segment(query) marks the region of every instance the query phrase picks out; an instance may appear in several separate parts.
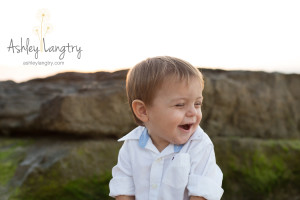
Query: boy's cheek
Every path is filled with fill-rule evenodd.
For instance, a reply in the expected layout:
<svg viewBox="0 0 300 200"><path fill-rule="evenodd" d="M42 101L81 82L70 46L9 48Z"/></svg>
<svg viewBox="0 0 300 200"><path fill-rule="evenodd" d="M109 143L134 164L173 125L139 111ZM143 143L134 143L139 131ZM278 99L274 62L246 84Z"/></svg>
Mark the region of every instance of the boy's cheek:
<svg viewBox="0 0 300 200"><path fill-rule="evenodd" d="M202 110L199 110L198 115L198 116L202 118Z"/></svg>

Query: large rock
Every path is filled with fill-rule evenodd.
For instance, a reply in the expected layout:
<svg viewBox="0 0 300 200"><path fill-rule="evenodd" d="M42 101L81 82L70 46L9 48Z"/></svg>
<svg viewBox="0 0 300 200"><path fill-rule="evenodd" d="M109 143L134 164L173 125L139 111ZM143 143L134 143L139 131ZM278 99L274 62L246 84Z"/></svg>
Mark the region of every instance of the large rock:
<svg viewBox="0 0 300 200"><path fill-rule="evenodd" d="M11 81L0 82L0 134L5 135L38 135L63 134L109 137L120 137L132 129L135 125L128 105L126 100L125 87L126 70L112 73L105 72L89 73L64 73L43 79L36 79L18 84ZM276 73L210 70L202 70L205 77L203 117L201 125L210 136L237 136L261 138L300 138L300 75L294 74L289 75Z"/></svg>
<svg viewBox="0 0 300 200"><path fill-rule="evenodd" d="M62 96L58 96L41 105L41 108L39 114L34 123L37 130L45 130L54 132L67 133L81 135L91 135L96 136L98 135L110 137L116 136L120 137L122 134L131 129L134 125L130 112L129 107L127 106L123 88L121 85L113 87L114 82L109 87L101 89L96 92L87 92Z"/></svg>
<svg viewBox="0 0 300 200"><path fill-rule="evenodd" d="M300 74L293 74L289 75L276 73L255 72L235 71L218 71L204 70L206 84L204 92L204 101L202 126L210 135L225 136L235 136L265 138L300 138Z"/></svg>
<svg viewBox="0 0 300 200"><path fill-rule="evenodd" d="M127 71L120 71L113 73L101 72L89 74L79 73L65 73L43 79L36 79L26 82L18 84L11 81L0 82L0 133L6 135L28 135L70 134L77 135L119 137L124 133L131 129L135 126L127 103L125 91L125 80Z"/></svg>

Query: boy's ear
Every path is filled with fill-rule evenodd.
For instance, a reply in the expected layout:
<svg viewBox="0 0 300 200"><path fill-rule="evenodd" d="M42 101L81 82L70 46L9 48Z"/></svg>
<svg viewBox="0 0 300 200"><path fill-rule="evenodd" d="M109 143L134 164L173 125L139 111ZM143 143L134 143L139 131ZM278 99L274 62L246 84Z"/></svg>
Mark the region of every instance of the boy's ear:
<svg viewBox="0 0 300 200"><path fill-rule="evenodd" d="M134 113L137 118L143 122L147 122L148 120L148 115L145 103L143 101L139 100L134 100L132 103L132 108Z"/></svg>

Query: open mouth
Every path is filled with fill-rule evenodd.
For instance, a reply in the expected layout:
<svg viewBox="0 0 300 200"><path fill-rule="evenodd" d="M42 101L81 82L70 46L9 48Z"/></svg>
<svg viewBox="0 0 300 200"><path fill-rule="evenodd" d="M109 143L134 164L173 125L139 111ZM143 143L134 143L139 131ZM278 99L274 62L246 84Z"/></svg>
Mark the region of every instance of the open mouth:
<svg viewBox="0 0 300 200"><path fill-rule="evenodd" d="M189 130L191 128L192 124L185 124L183 125L179 125L179 127L185 130Z"/></svg>

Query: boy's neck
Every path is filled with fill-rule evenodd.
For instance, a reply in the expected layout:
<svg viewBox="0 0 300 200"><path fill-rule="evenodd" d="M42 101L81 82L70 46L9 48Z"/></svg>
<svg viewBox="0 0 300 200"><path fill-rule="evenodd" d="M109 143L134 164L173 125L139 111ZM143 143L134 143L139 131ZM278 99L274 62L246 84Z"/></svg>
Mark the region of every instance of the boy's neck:
<svg viewBox="0 0 300 200"><path fill-rule="evenodd" d="M155 141L155 139L150 136L152 141L152 142L159 152L161 152L170 144L168 143L159 143Z"/></svg>

